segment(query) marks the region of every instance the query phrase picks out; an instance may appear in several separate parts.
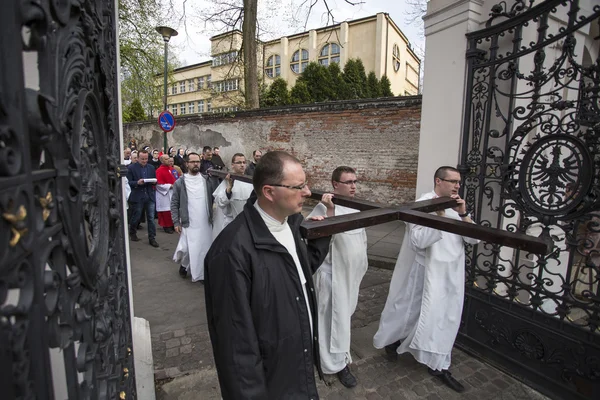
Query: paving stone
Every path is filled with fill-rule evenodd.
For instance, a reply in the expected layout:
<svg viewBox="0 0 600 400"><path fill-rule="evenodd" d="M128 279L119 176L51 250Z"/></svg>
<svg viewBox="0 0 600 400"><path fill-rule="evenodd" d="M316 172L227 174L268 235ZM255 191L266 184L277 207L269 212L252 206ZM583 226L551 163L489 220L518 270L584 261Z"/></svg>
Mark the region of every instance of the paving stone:
<svg viewBox="0 0 600 400"><path fill-rule="evenodd" d="M432 393L433 394L429 394L426 398L428 400L442 400L442 399L438 394Z"/></svg>
<svg viewBox="0 0 600 400"><path fill-rule="evenodd" d="M180 348L180 352L183 354L188 354L192 352L192 344L188 344L181 347Z"/></svg>
<svg viewBox="0 0 600 400"><path fill-rule="evenodd" d="M190 344L192 342L192 338L187 336L186 337L182 337L181 340L181 344L184 345Z"/></svg>
<svg viewBox="0 0 600 400"><path fill-rule="evenodd" d="M161 341L165 341L171 339L173 336L173 332L165 332L160 334L160 339Z"/></svg>
<svg viewBox="0 0 600 400"><path fill-rule="evenodd" d="M179 348L175 347L177 348L171 348L166 351L166 356L167 358L174 357L178 356L180 353Z"/></svg>
<svg viewBox="0 0 600 400"><path fill-rule="evenodd" d="M186 332L185 333L185 329L181 329L179 330L175 330L173 333L174 337L180 337L185 336Z"/></svg>
<svg viewBox="0 0 600 400"><path fill-rule="evenodd" d="M176 338L174 338L167 341L166 342L166 348L169 349L180 346L180 339Z"/></svg>
<svg viewBox="0 0 600 400"><path fill-rule="evenodd" d="M492 383L496 386L501 389L505 389L509 387L510 385L509 383L504 380L500 378L499 378L492 380Z"/></svg>
<svg viewBox="0 0 600 400"><path fill-rule="evenodd" d="M423 396L427 394L427 390L426 389L423 385L419 384L417 385L416 385L411 389L419 396Z"/></svg>

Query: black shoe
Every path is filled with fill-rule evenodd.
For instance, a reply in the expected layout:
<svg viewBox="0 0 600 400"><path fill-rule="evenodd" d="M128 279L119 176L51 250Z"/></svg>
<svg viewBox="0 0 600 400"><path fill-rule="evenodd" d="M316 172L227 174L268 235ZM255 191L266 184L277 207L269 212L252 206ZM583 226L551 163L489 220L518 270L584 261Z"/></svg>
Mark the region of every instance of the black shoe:
<svg viewBox="0 0 600 400"><path fill-rule="evenodd" d="M136 242L140 240L137 236L137 234L135 233L131 234L130 235L130 240Z"/></svg>
<svg viewBox="0 0 600 400"><path fill-rule="evenodd" d="M401 342L400 340L397 341L389 345L385 346L385 349L386 355L389 361L396 361L398 358L397 348L400 346Z"/></svg>
<svg viewBox="0 0 600 400"><path fill-rule="evenodd" d="M338 378L343 385L347 388L351 388L356 386L357 385L357 381L353 374L351 373L348 364L344 369L337 373Z"/></svg>
<svg viewBox="0 0 600 400"><path fill-rule="evenodd" d="M181 265L180 264L179 273L182 278L186 278L187 276L187 269Z"/></svg>
<svg viewBox="0 0 600 400"><path fill-rule="evenodd" d="M150 245L156 248L160 247L159 246L159 245L156 241L155 239L150 239L149 242Z"/></svg>
<svg viewBox="0 0 600 400"><path fill-rule="evenodd" d="M428 368L428 372L433 376L437 377L442 380L443 383L455 391L461 394L465 390L464 386L453 377L451 373L447 370L438 371Z"/></svg>
<svg viewBox="0 0 600 400"><path fill-rule="evenodd" d="M198 282L203 285L204 285L205 281L204 283L204 280L199 280Z"/></svg>
<svg viewBox="0 0 600 400"><path fill-rule="evenodd" d="M143 225L142 224L138 224L137 229L138 230L139 230L143 229Z"/></svg>
<svg viewBox="0 0 600 400"><path fill-rule="evenodd" d="M169 234L173 234L175 231L174 232L174 227L167 227L169 228L165 228L165 232Z"/></svg>

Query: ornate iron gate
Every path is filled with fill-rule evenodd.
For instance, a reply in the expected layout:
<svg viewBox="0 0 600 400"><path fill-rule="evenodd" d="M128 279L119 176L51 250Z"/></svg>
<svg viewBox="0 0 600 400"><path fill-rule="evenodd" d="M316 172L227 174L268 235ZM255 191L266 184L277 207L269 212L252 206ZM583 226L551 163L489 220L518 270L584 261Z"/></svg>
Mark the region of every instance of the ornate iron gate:
<svg viewBox="0 0 600 400"><path fill-rule="evenodd" d="M3 0L0 15L0 377L0 396L4 399L116 399L135 398L128 278L126 267L121 186L118 171L121 148L119 134L118 115L115 0L31 0Z"/></svg>
<svg viewBox="0 0 600 400"><path fill-rule="evenodd" d="M555 398L600 398L600 148L600 4L581 0L547 0L543 2L516 0L510 7L504 1L493 7L486 28L468 35L468 72L461 166L464 181L463 194L476 219L485 225L552 238L554 245L552 254L539 256L488 244L480 244L469 249L467 260L467 296L458 341L461 346L493 362Z"/></svg>

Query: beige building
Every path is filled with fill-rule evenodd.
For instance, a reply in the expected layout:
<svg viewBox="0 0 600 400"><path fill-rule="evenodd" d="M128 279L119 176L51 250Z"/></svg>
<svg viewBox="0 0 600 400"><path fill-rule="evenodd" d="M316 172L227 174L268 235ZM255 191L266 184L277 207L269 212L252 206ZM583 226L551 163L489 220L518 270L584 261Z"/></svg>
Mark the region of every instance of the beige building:
<svg viewBox="0 0 600 400"><path fill-rule="evenodd" d="M348 59L361 58L367 73L374 71L377 78L387 75L391 83L392 92L396 95L416 95L419 91L420 60L413 51L407 38L386 12L371 16L289 36L258 44L259 54L258 63L261 67L260 75L263 82L268 85L277 77L285 78L290 89L309 63L314 61L322 64L339 63L342 70ZM242 31L236 30L211 37L211 48L212 60L175 69L168 87L167 108L175 115L236 111L243 105L243 67L239 61L238 55L242 41Z"/></svg>

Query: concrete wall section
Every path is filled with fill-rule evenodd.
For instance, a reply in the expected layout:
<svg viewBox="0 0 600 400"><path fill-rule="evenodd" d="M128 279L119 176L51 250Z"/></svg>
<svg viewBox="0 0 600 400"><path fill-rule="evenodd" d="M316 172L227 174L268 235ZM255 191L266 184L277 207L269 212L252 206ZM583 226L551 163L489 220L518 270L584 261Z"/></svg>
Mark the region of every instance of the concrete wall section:
<svg viewBox="0 0 600 400"><path fill-rule="evenodd" d="M396 204L412 201L415 195L421 112L421 97L416 96L373 101L350 101L325 103L316 105L256 110L227 115L214 115L178 118L175 130L168 134L169 146L199 150L205 145L220 146L223 160L228 164L234 153L241 152L251 158L252 150L259 148L265 150L284 150L292 153L301 160L305 168L311 187L327 190L331 187L330 182L331 173L337 166L348 165L357 169L360 184L358 190L361 198ZM154 148L162 148L162 132L155 122L129 124L125 126L125 142L135 138L139 147L147 144Z"/></svg>

